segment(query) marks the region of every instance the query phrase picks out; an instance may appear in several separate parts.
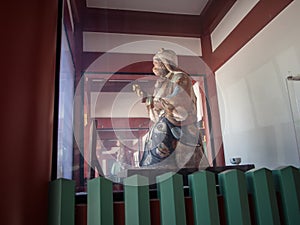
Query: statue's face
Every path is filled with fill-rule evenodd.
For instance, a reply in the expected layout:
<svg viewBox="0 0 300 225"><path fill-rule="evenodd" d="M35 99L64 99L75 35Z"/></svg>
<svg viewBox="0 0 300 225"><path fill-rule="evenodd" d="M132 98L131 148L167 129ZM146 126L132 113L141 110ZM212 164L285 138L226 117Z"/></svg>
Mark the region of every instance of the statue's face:
<svg viewBox="0 0 300 225"><path fill-rule="evenodd" d="M163 76L167 75L168 71L162 62L157 60L153 60L153 65L154 65L152 70L155 75L161 77L165 77Z"/></svg>

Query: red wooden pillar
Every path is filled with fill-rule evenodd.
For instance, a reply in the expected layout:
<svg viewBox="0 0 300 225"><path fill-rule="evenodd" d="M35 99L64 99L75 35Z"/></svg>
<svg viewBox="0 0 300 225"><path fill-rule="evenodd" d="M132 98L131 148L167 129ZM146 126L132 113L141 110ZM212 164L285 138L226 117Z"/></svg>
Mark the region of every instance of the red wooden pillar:
<svg viewBox="0 0 300 225"><path fill-rule="evenodd" d="M0 90L1 102L1 130L0 141L1 145L0 158L0 189L1 197L0 212L1 224L20 225L28 224L35 225L47 224L48 184L50 179L51 167L53 124L55 74L57 30L58 0L30 0L26 1L2 1L0 17L1 25L1 86Z"/></svg>

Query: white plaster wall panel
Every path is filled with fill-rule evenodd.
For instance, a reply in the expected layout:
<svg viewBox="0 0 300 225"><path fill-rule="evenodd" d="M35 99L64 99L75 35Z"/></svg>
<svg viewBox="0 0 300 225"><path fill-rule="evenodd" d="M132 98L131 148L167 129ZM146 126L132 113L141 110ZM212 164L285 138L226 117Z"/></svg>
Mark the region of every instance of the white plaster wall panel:
<svg viewBox="0 0 300 225"><path fill-rule="evenodd" d="M241 156L243 164L254 163L256 168L267 167L271 169L285 165L293 165L299 167L299 152L297 149L297 145L290 108L286 84L286 77L291 73L295 74L300 73L300 45L299 41L300 31L298 24L300 17L299 13L300 9L300 1L294 1L261 31L247 44L216 72L217 88L219 101L224 101L219 104L221 117L221 121L225 158L226 164L230 164L229 159L235 156ZM248 105L248 110L237 109L242 106ZM241 101L245 101L245 103L240 104Z"/></svg>
<svg viewBox="0 0 300 225"><path fill-rule="evenodd" d="M241 21L250 11L259 1L260 0L238 0L227 13L225 16L211 34L212 48L213 52L220 45L231 32Z"/></svg>
<svg viewBox="0 0 300 225"><path fill-rule="evenodd" d="M132 118L141 117L148 117L148 112L147 112L145 104L141 102L141 98L134 93L123 92L114 93L116 92L103 92L97 93L93 92L95 93L91 93L91 103L90 107L91 113L91 117L102 117L123 118L127 118L134 117Z"/></svg>
<svg viewBox="0 0 300 225"><path fill-rule="evenodd" d="M247 76L247 81L249 86L249 90L251 94L252 107L257 126L262 127L267 126L271 126L279 121L285 122L289 122L289 111L285 109L287 109L288 105L286 99L283 94L285 91L285 84L277 70L276 65L274 65L272 61L269 61L253 72Z"/></svg>
<svg viewBox="0 0 300 225"><path fill-rule="evenodd" d="M164 36L146 35L127 34L111 33L89 32L83 32L83 51L88 52L101 52L124 53L149 54L155 54L161 47L171 49L175 51L178 55L193 55L200 56L202 55L201 46L201 38L179 37Z"/></svg>
<svg viewBox="0 0 300 225"><path fill-rule="evenodd" d="M251 113L251 108L252 106L251 101L249 96L250 94L248 89L246 80L244 79L239 79L239 81L231 85L227 90L225 95L226 99L224 100L228 101L228 104L226 110L228 116L229 116L228 120L225 121L226 124L231 130L235 130L237 132L242 132L245 130L253 129L254 127L253 115ZM247 124L244 123L244 121L247 121ZM243 95L240 94L242 91ZM242 117L239 115L243 115ZM230 123L226 123L227 121Z"/></svg>

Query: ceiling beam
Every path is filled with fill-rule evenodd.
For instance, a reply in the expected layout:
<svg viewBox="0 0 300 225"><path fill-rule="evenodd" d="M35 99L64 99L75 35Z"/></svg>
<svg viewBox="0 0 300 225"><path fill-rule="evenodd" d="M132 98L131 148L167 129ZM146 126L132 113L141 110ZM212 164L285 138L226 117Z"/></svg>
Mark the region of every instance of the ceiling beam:
<svg viewBox="0 0 300 225"><path fill-rule="evenodd" d="M148 73L152 73L152 66L153 68L152 59L153 55L142 54L136 55L138 54L114 53L92 52L82 52L82 72L93 70L91 71L96 72L131 72ZM114 71L114 65L118 65L120 62L124 62L129 61L128 66L125 62L124 67L120 68L118 66L118 71ZM101 64L97 66L97 70L91 67L93 63L97 63Z"/></svg>
<svg viewBox="0 0 300 225"><path fill-rule="evenodd" d="M144 82L136 81L134 80L135 76L131 76L131 80L113 80L115 79L104 80L100 82L97 80L98 81L93 81L93 79L88 83L90 92L120 92L124 93L127 92L132 93L133 91L132 85L135 84L139 84L139 85L144 92L149 93L153 93L154 86L155 84L155 80L147 80L143 79Z"/></svg>
<svg viewBox="0 0 300 225"><path fill-rule="evenodd" d="M119 128L125 129L129 128L130 129L148 129L150 121L148 117L140 118L126 118L128 117L122 118L111 118L97 117L96 119L95 117L96 124L96 128L97 130L106 129L121 129Z"/></svg>
<svg viewBox="0 0 300 225"><path fill-rule="evenodd" d="M116 141L118 140L122 141L129 140L133 140L131 141L137 140L143 136L149 131L145 129L144 130L136 131L125 130L123 131L103 131L101 130L97 131L97 135L100 141Z"/></svg>
<svg viewBox="0 0 300 225"><path fill-rule="evenodd" d="M200 15L182 15L161 13L145 12L122 10L107 9L85 8L83 11L82 27L83 31L97 32L142 34L155 35L189 37L200 37L200 23L201 25Z"/></svg>
<svg viewBox="0 0 300 225"><path fill-rule="evenodd" d="M201 28L201 33L202 35L206 34L210 34L220 22L227 13L229 11L236 1L237 0L210 0L204 9L200 16L202 21Z"/></svg>

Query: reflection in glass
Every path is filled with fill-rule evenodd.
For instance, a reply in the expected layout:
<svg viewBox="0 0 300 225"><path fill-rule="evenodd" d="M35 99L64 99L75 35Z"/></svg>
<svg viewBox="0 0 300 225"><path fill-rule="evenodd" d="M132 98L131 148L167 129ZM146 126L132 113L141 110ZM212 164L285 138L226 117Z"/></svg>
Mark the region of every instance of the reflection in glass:
<svg viewBox="0 0 300 225"><path fill-rule="evenodd" d="M74 82L74 67L68 43L64 29L62 29L61 55L60 69L59 92L59 110L58 133L58 140L57 147L58 151L57 164L57 178L65 178L72 179L73 157L73 104Z"/></svg>

